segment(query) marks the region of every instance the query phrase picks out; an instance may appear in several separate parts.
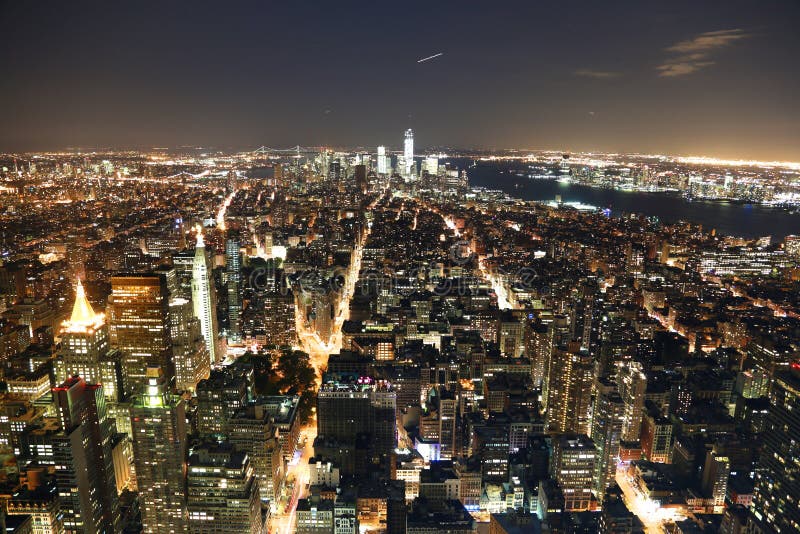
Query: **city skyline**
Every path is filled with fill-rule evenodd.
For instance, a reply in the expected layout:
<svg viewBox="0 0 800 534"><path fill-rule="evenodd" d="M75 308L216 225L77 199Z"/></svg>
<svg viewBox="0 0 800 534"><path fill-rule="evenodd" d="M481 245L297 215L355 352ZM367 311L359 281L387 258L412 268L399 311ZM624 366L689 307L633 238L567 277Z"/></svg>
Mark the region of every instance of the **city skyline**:
<svg viewBox="0 0 800 534"><path fill-rule="evenodd" d="M5 46L0 47L0 420L0 529L9 534L542 534L781 534L800 531L800 111L795 101L800 89L800 4L795 0L639 1L375 2L112 2L0 2Z"/></svg>
<svg viewBox="0 0 800 534"><path fill-rule="evenodd" d="M800 40L790 26L800 9L795 3L740 1L718 11L711 3L682 2L656 7L625 1L607 7L579 1L556 5L516 3L497 8L409 4L408 11L417 14L414 39L392 23L396 11L357 3L334 7L240 4L233 8L201 3L188 12L179 5L96 8L91 3L25 6L10 3L0 8L10 21L9 47L0 57L0 65L13 74L0 88L1 101L12 102L0 143L1 151L36 151L80 147L145 148L188 145L231 149L302 144L356 146L390 141L392 133L409 127L426 132L417 145L658 153L772 161L800 161L800 115L793 102L800 80L791 65L800 47Z"/></svg>

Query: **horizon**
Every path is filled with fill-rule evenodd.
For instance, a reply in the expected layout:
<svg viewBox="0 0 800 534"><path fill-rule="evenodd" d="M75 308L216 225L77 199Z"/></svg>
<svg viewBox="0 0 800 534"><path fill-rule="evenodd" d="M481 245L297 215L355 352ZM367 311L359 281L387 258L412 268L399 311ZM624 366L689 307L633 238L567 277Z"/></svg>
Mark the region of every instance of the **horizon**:
<svg viewBox="0 0 800 534"><path fill-rule="evenodd" d="M577 0L554 5L513 2L498 6L410 2L401 10L356 1L335 7L242 2L232 6L198 1L188 10L178 3L103 4L87 1L68 3L4 3L0 13L9 22L0 67L8 74L0 86L0 101L7 103L0 152L40 152L58 147L139 147L192 145L226 147L296 144L358 146L398 139L395 133L409 127L425 134L420 145L470 147L556 147L560 150L610 153L693 154L729 160L800 161L800 109L794 103L800 87L798 70L790 68L800 51L800 39L792 23L800 17L800 4L786 0L738 1L719 11L713 3L682 1L655 6L627 0L609 5ZM409 24L393 24L395 17L409 15Z"/></svg>

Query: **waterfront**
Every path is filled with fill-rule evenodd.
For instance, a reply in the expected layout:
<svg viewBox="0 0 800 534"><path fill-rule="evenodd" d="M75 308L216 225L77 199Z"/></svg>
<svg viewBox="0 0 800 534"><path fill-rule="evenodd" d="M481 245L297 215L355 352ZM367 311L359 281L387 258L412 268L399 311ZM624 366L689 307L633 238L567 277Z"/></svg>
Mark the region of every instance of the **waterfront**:
<svg viewBox="0 0 800 534"><path fill-rule="evenodd" d="M548 179L532 179L515 174L526 170L527 166L520 162L488 162L478 161L476 165L468 168L470 186L499 189L512 196L526 200L551 201L559 194L563 202L578 202L612 210L612 214L616 216L626 213L640 213L667 222L688 221L700 224L707 230L716 229L718 233L753 238L771 235L774 241L780 240L787 235L800 233L800 214L782 208L718 201L687 200L676 193L654 193L597 188L583 185L566 183Z"/></svg>

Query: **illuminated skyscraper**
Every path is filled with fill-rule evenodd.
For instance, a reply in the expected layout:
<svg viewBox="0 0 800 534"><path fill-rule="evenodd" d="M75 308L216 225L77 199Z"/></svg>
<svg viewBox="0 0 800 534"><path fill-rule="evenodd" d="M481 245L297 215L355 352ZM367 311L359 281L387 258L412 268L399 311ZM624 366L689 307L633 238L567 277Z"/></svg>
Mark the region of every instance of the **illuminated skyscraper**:
<svg viewBox="0 0 800 534"><path fill-rule="evenodd" d="M133 394L140 392L145 382L145 373L148 365L157 365L163 369L168 382L172 380L174 373L171 355L171 347L168 288L164 274L133 274L111 277L112 291L108 305L110 340L111 346L121 351L122 364L126 393Z"/></svg>
<svg viewBox="0 0 800 534"><path fill-rule="evenodd" d="M776 373L770 394L771 405L763 438L761 456L756 468L756 477L753 501L753 514L760 529L754 532L800 532L800 478L798 478L798 462L800 458L800 380L800 365L794 363L789 371L780 371Z"/></svg>
<svg viewBox="0 0 800 534"><path fill-rule="evenodd" d="M202 233L198 232L193 266L192 287L192 298L195 316L200 320L201 331L209 353L210 364L214 365L218 360L217 340L218 332L216 310L216 296L211 277L211 261L206 251Z"/></svg>
<svg viewBox="0 0 800 534"><path fill-rule="evenodd" d="M404 146L404 161L405 167L404 172L404 176L411 179L415 173L413 171L415 166L414 161L414 142L412 129L408 129L405 131Z"/></svg>
<svg viewBox="0 0 800 534"><path fill-rule="evenodd" d="M588 510L591 505L596 456L595 443L585 435L567 434L553 438L553 451L551 461L551 475L559 484L564 493L564 509L568 511L581 511Z"/></svg>
<svg viewBox="0 0 800 534"><path fill-rule="evenodd" d="M210 366L208 352L200 328L199 320L194 316L192 301L179 297L170 300L169 307L173 359L175 368L175 386L178 391L194 391L198 382L208 377L210 372Z"/></svg>
<svg viewBox="0 0 800 534"><path fill-rule="evenodd" d="M618 362L617 371L617 388L625 406L621 440L626 441L638 441L640 437L644 402L647 384L647 379L642 369L641 363L634 361Z"/></svg>
<svg viewBox="0 0 800 534"><path fill-rule="evenodd" d="M428 172L429 176L437 176L439 171L439 164L438 157L434 156L426 157L423 163L423 170Z"/></svg>
<svg viewBox="0 0 800 534"><path fill-rule="evenodd" d="M118 402L120 391L120 367L118 352L110 350L108 331L104 314L95 313L87 299L82 284L78 281L75 301L70 318L62 323L61 332L61 342L54 368L56 383L61 383L73 376L79 376L89 383L102 384L105 397L110 402Z"/></svg>
<svg viewBox="0 0 800 534"><path fill-rule="evenodd" d="M614 483L623 425L624 404L616 389L615 385L607 379L602 378L597 381L597 391L593 407L591 437L595 443L597 450L594 478L594 487L597 495L603 495L608 487Z"/></svg>
<svg viewBox="0 0 800 534"><path fill-rule="evenodd" d="M226 266L227 288L228 318L228 339L233 342L237 342L241 341L241 316L242 308L241 285L241 257L239 236L231 235L226 241Z"/></svg>
<svg viewBox="0 0 800 534"><path fill-rule="evenodd" d="M718 453L715 449L707 452L702 475L702 487L705 497L712 499L714 508L717 512L721 512L724 507L730 470L730 459Z"/></svg>
<svg viewBox="0 0 800 534"><path fill-rule="evenodd" d="M387 174L388 170L386 151L385 146L377 146L377 170L378 174Z"/></svg>
<svg viewBox="0 0 800 534"><path fill-rule="evenodd" d="M258 484L249 457L246 453L236 450L230 443L212 444L206 443L193 448L190 453L188 465L187 495L189 518L189 531L195 534L207 534L239 533L262 534L262 526Z"/></svg>
<svg viewBox="0 0 800 534"><path fill-rule="evenodd" d="M131 409L131 424L133 445L143 529L147 534L188 532L187 509L185 489L186 477L186 419L183 399L168 393L162 370L157 367L147 367L146 384L142 386L140 394L135 397Z"/></svg>
<svg viewBox="0 0 800 534"><path fill-rule="evenodd" d="M589 432L590 422L591 394L593 379L593 364L592 359L588 352L580 351L577 343L572 343L568 350L558 349L554 350L549 368L547 383L548 397L546 418L547 426L551 431L560 433L569 432L584 434Z"/></svg>
<svg viewBox="0 0 800 534"><path fill-rule="evenodd" d="M80 377L72 377L53 389L54 402L58 412L62 430L53 440L53 455L55 463L56 483L66 532L97 533L119 532L119 512L111 444L114 428L113 421L108 417L102 385L88 384Z"/></svg>

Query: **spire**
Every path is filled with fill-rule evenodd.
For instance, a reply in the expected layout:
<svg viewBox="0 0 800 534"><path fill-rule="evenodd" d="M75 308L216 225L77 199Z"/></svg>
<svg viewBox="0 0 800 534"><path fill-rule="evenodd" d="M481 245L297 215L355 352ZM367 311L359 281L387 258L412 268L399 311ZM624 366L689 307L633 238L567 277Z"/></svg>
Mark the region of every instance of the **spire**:
<svg viewBox="0 0 800 534"><path fill-rule="evenodd" d="M71 316L70 323L74 325L82 325L86 326L91 325L95 322L96 316L86 296L85 291L79 279L77 280L76 297Z"/></svg>
<svg viewBox="0 0 800 534"><path fill-rule="evenodd" d="M197 236L196 247L199 248L204 248L204 240L202 230L202 229L198 224L197 229Z"/></svg>

